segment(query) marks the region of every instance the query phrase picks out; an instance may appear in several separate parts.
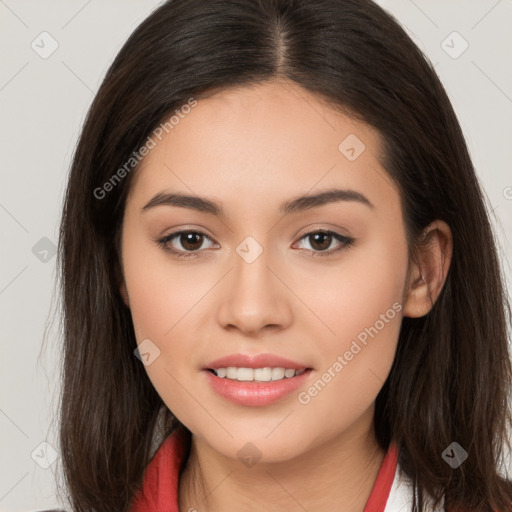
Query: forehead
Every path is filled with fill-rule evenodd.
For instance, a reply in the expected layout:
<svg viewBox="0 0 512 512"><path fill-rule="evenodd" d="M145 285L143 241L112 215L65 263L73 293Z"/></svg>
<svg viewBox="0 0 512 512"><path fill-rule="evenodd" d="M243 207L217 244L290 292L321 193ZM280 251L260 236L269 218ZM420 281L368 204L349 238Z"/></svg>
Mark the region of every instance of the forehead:
<svg viewBox="0 0 512 512"><path fill-rule="evenodd" d="M371 127L335 109L320 97L294 84L269 82L248 87L227 89L197 100L197 104L174 118L179 121L172 126L146 157L137 171L131 186L131 195L138 196L138 204L150 195L171 188L200 195L205 194L222 198L228 193L236 199L248 196L266 201L305 193L316 185L320 187L342 186L346 188L363 189L370 195L397 192L381 164L381 140L378 132Z"/></svg>

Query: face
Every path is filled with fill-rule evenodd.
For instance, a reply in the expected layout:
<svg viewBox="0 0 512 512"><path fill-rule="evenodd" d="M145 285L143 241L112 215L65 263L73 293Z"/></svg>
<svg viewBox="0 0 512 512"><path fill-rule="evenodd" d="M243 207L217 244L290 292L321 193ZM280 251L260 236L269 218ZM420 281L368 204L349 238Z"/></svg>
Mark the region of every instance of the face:
<svg viewBox="0 0 512 512"><path fill-rule="evenodd" d="M123 295L131 311L136 338L146 356L146 373L167 406L198 438L224 457L235 458L248 441L256 446L263 461L286 461L333 439L361 436L373 418L374 401L390 370L397 345L408 266L408 255L399 192L380 163L380 137L372 128L330 108L316 96L292 84L271 82L248 88L230 89L198 101L150 152L135 175L126 204L122 230ZM306 370L300 375L282 378L282 370L226 370L235 380L215 376L210 369L248 366ZM203 210L189 200L178 204L165 194L182 194L214 202ZM330 190L346 191L314 200L304 199ZM214 363L230 355L234 360ZM258 382L272 377L276 381Z"/></svg>

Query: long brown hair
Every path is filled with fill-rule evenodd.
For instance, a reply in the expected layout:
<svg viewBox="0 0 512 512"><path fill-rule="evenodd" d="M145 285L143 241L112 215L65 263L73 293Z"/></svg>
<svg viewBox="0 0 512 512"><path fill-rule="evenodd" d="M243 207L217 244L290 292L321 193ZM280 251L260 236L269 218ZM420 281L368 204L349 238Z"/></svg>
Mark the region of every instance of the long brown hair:
<svg viewBox="0 0 512 512"><path fill-rule="evenodd" d="M59 423L63 470L73 511L127 511L151 456L158 413L165 413L164 437L179 424L154 389L140 361L134 355L136 344L131 316L120 295L119 237L127 193L138 165L125 167L155 128L189 100L215 90L248 85L281 77L292 81L377 129L384 142L386 171L399 187L410 255L415 257L421 231L436 218L451 226L454 247L451 265L444 288L430 313L420 319L404 318L390 375L377 397L374 424L378 443L386 450L393 439L400 449L400 466L413 481L417 492L412 508L422 511L429 495L439 501L444 494L448 507L470 511L511 510L512 484L500 474L511 418L509 398L512 372L507 336L511 315L488 212L457 118L444 89L432 66L391 15L369 0L172 0L160 6L134 31L111 65L88 113L73 160L63 208L58 259L63 305L63 376ZM468 459L455 470L442 459L442 452L454 441L467 451Z"/></svg>

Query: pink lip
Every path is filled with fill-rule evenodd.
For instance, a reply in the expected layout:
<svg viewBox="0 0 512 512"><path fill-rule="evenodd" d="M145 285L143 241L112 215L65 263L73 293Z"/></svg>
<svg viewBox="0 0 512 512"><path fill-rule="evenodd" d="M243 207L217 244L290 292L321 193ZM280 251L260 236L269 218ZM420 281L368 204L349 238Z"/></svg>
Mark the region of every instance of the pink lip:
<svg viewBox="0 0 512 512"><path fill-rule="evenodd" d="M262 382L250 381L237 381L225 378L218 377L213 373L206 369L202 371L215 392L226 399L238 405L249 406L262 406L270 404L279 400L294 391L306 382L313 370L307 370L300 375L291 378L287 378L277 381ZM219 362L224 362L225 360L214 361L215 368L224 367L223 365L216 366ZM294 368L294 364L288 366L281 364L274 366ZM248 366L246 360L243 367L255 367L253 366ZM234 364L231 366L239 366Z"/></svg>
<svg viewBox="0 0 512 512"><path fill-rule="evenodd" d="M203 369L214 369L231 367L246 368L281 367L288 369L300 370L309 368L308 366L288 359L283 358L273 354L258 354L254 355L232 354L231 355L218 359L207 364Z"/></svg>

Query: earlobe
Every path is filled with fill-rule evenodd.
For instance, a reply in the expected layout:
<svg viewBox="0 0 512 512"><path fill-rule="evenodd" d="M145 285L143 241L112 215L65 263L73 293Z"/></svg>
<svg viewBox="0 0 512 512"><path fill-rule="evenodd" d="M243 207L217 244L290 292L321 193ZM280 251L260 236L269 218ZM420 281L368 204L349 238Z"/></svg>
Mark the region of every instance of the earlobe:
<svg viewBox="0 0 512 512"><path fill-rule="evenodd" d="M425 229L422 239L422 243L418 250L418 259L411 267L408 281L405 292L404 309L404 316L415 318L424 316L430 312L440 294L445 283L451 261L453 249L453 242L451 230L445 222L436 220Z"/></svg>
<svg viewBox="0 0 512 512"><path fill-rule="evenodd" d="M407 291L406 289L406 298L404 304L404 316L414 318L418 318L427 314L430 310L433 304L429 299L431 296L429 288L420 268L416 267L415 272L415 276L412 280Z"/></svg>

